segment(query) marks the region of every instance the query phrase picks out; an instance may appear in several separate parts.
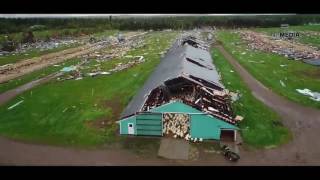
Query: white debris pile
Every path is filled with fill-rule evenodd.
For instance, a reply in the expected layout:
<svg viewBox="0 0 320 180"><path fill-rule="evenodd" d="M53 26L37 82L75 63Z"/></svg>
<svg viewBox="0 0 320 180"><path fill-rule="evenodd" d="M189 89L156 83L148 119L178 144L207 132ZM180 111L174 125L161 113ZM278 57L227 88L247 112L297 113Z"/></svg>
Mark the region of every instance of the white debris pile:
<svg viewBox="0 0 320 180"><path fill-rule="evenodd" d="M134 66L135 65L145 62L145 60L143 56L139 56L135 56L135 59L124 64L125 63L118 63L115 68L114 68L108 71L112 72L116 72L124 70ZM138 59L136 58L138 57Z"/></svg>
<svg viewBox="0 0 320 180"><path fill-rule="evenodd" d="M35 49L37 49L40 51L44 51L49 50L60 47L64 46L69 47L77 43L81 44L83 43L79 41L74 39L66 38L64 39L51 39L48 41L39 40L39 41L32 43L19 43L15 51L10 52L4 51L0 51L1 54L6 55L15 55L25 53L28 51ZM29 54L25 54L23 55L27 55Z"/></svg>
<svg viewBox="0 0 320 180"><path fill-rule="evenodd" d="M180 114L170 113L166 113L165 115L164 113L163 128L163 133L170 136L170 135L174 137L175 138L183 138L187 140L189 140L191 139L191 135L189 133L189 129L190 125L189 120L189 116L186 114Z"/></svg>
<svg viewBox="0 0 320 180"><path fill-rule="evenodd" d="M310 96L310 100L311 98L312 100L320 102L320 93L318 92L313 92L309 89L305 88L306 89L296 89L296 91L304 95L309 96Z"/></svg>

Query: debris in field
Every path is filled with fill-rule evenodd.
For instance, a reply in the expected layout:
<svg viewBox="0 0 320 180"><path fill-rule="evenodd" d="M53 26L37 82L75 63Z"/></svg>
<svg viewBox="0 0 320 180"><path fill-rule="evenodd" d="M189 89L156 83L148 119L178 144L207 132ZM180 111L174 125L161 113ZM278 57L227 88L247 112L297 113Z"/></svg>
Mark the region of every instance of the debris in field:
<svg viewBox="0 0 320 180"><path fill-rule="evenodd" d="M63 113L67 111L68 109L68 107L66 108L62 111Z"/></svg>
<svg viewBox="0 0 320 180"><path fill-rule="evenodd" d="M104 75L108 75L112 73L108 72L100 72L100 74Z"/></svg>
<svg viewBox="0 0 320 180"><path fill-rule="evenodd" d="M234 102L238 100L241 96L239 93L229 92L229 94L231 97L232 102Z"/></svg>
<svg viewBox="0 0 320 180"><path fill-rule="evenodd" d="M284 64L286 65L282 65L281 63L280 67L285 67L289 65Z"/></svg>
<svg viewBox="0 0 320 180"><path fill-rule="evenodd" d="M308 96L310 96L309 98L315 101L318 101L319 103L320 99L320 93L318 92L313 92L309 89L305 88L306 89L296 89L296 91L297 91L301 94Z"/></svg>
<svg viewBox="0 0 320 180"><path fill-rule="evenodd" d="M285 83L281 80L280 81L281 86L286 87Z"/></svg>
<svg viewBox="0 0 320 180"><path fill-rule="evenodd" d="M88 73L89 76L93 77L99 74L99 72L94 72L96 73Z"/></svg>
<svg viewBox="0 0 320 180"><path fill-rule="evenodd" d="M289 59L296 60L301 60L306 63L308 63L314 65L320 65L320 51L319 51L313 47L301 44L297 42L284 40L277 40L273 39L269 36L259 33L251 31L241 31L239 36L247 42L249 47L254 50L260 50L266 52L270 52L281 55Z"/></svg>
<svg viewBox="0 0 320 180"><path fill-rule="evenodd" d="M100 72L88 73L89 76L94 77L98 75L108 75L112 73L108 72L104 72L98 71Z"/></svg>
<svg viewBox="0 0 320 180"><path fill-rule="evenodd" d="M70 66L69 67L65 67L59 71L63 72L70 72L76 70L76 67L74 66Z"/></svg>
<svg viewBox="0 0 320 180"><path fill-rule="evenodd" d="M233 73L235 71L231 70L229 71Z"/></svg>
<svg viewBox="0 0 320 180"><path fill-rule="evenodd" d="M10 110L22 103L24 100L22 100L13 105L8 108L8 110Z"/></svg>
<svg viewBox="0 0 320 180"><path fill-rule="evenodd" d="M320 58L316 59L303 59L303 63L304 61L305 63L317 66L320 66Z"/></svg>
<svg viewBox="0 0 320 180"><path fill-rule="evenodd" d="M238 115L235 117L235 121L242 121L244 118L241 116Z"/></svg>

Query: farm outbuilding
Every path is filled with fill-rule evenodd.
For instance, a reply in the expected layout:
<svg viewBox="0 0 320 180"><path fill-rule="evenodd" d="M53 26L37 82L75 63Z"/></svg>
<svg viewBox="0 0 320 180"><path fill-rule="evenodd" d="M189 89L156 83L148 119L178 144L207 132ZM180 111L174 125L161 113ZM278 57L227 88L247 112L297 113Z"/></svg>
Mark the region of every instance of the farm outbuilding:
<svg viewBox="0 0 320 180"><path fill-rule="evenodd" d="M162 60L158 66L140 90L128 105L121 115L121 119L118 121L120 126L120 134L127 135L158 136L172 136L176 138L183 138L187 140L198 139L209 139L220 140L222 135L231 133L232 139L236 138L237 125L231 107L229 94L224 90L224 86L220 82L220 77L213 64L213 61L208 50L208 45L194 37L187 36L178 39Z"/></svg>
<svg viewBox="0 0 320 180"><path fill-rule="evenodd" d="M159 136L163 136L163 117L165 113L185 114L189 116L189 133L192 138L212 139L219 140L221 136L221 132L227 130L231 131L235 131L238 129L236 126L202 112L187 105L181 102L174 101L155 108L147 112L142 112L124 119L120 120L120 134L133 135L142 135ZM234 137L236 134L234 132Z"/></svg>

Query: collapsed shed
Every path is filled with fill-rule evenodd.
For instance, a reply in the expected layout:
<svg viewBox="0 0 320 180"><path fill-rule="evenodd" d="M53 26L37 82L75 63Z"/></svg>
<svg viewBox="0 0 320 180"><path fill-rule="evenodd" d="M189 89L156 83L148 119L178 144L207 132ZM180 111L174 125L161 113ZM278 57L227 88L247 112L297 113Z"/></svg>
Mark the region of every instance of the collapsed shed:
<svg viewBox="0 0 320 180"><path fill-rule="evenodd" d="M187 140L196 140L211 139L220 140L222 134L231 134L233 140L235 140L237 131L236 122L231 107L230 97L220 82L220 77L215 67L212 62L211 54L207 50L209 46L203 42L193 37L189 36L184 38L178 39L140 90L124 110L119 121L120 127L120 134L133 135L168 136L172 136L176 138L184 138Z"/></svg>

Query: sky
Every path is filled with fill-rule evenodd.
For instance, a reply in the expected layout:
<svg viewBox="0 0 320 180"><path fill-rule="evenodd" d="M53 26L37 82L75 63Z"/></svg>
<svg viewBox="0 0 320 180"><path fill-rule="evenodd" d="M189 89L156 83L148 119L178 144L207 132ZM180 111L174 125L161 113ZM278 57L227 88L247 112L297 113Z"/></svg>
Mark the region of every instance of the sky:
<svg viewBox="0 0 320 180"><path fill-rule="evenodd" d="M142 16L140 17L149 16L191 16L189 15L196 16L226 16L235 15L239 16L246 15L293 15L291 14L0 14L0 17L3 18L37 18L64 17L102 17L117 16L121 16L125 17L126 16Z"/></svg>

